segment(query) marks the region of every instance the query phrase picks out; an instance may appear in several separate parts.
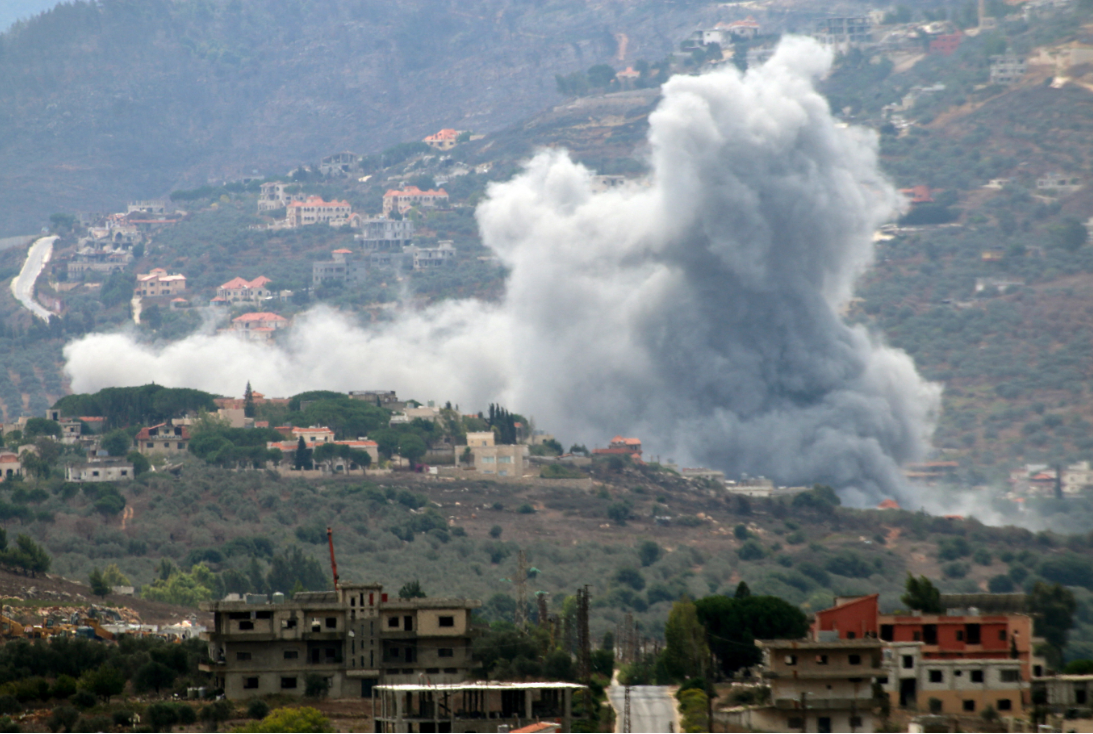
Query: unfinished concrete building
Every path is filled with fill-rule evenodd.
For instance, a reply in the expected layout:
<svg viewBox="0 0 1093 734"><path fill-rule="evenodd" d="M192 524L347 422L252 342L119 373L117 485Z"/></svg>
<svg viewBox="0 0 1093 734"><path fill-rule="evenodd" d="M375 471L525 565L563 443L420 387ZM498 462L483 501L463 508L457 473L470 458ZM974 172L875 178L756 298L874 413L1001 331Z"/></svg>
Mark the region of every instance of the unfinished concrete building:
<svg viewBox="0 0 1093 734"><path fill-rule="evenodd" d="M202 610L214 612L214 626L202 636L209 644L210 663L201 668L213 674L228 698L235 700L270 694L304 695L309 680L324 679L329 686L328 695L337 698L370 696L373 687L381 683L408 683L426 679L435 683L458 683L467 679L472 664L471 647L472 638L471 611L481 605L479 601L443 598L389 599L378 584L343 584L335 591L297 593L290 601L283 594L247 596L202 604Z"/></svg>
<svg viewBox="0 0 1093 734"><path fill-rule="evenodd" d="M376 732L459 732L510 731L534 722L550 721L559 723L562 731L572 731L572 695L585 687L578 684L559 682L529 682L521 683L480 681L460 684L409 684L376 686L373 690L373 713Z"/></svg>

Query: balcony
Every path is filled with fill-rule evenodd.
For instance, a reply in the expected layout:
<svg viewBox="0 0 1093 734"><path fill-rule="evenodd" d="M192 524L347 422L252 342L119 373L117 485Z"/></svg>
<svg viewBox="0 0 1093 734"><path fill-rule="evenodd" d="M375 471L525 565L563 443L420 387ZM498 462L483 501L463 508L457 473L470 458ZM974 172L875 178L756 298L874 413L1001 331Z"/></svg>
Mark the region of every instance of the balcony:
<svg viewBox="0 0 1093 734"><path fill-rule="evenodd" d="M806 708L810 711L827 710L855 710L863 712L871 710L873 705L873 699L871 695L861 698L823 698L807 696L803 707L800 699L779 698L774 700L774 708L781 710L791 710L800 711Z"/></svg>

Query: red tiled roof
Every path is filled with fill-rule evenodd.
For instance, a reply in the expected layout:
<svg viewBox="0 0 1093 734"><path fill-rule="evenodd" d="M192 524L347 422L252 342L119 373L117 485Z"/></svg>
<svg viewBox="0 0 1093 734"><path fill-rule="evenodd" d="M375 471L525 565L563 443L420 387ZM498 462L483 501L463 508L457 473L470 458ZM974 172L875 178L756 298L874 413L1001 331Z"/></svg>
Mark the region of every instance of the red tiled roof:
<svg viewBox="0 0 1093 734"><path fill-rule="evenodd" d="M877 505L878 509L886 510L893 509L897 510L901 508L897 501L890 499L886 499Z"/></svg>
<svg viewBox="0 0 1093 734"><path fill-rule="evenodd" d="M295 201L288 204L288 208L296 207L296 208L308 206L321 207L350 207L349 203L346 201L333 200L329 202L324 201L320 196L309 196L305 201Z"/></svg>
<svg viewBox="0 0 1093 734"><path fill-rule="evenodd" d="M287 321L287 319L275 313L269 312L251 312L233 319L233 323L248 322L270 322Z"/></svg>
<svg viewBox="0 0 1093 734"><path fill-rule="evenodd" d="M165 423L143 428L136 434L135 439L138 441L159 438L164 438L188 440L190 437L188 427L184 426L178 426L181 430L181 434L177 435L173 433L174 426L169 426ZM172 433L166 433L154 436L150 432L159 428L167 428L172 430Z"/></svg>
<svg viewBox="0 0 1093 734"><path fill-rule="evenodd" d="M2 454L0 457L0 463L18 463L20 460L18 456L14 454Z"/></svg>
<svg viewBox="0 0 1093 734"><path fill-rule="evenodd" d="M449 129L442 129L436 133L425 138L424 141L435 140L433 141L449 140L457 138L459 134L458 130L447 128Z"/></svg>
<svg viewBox="0 0 1093 734"><path fill-rule="evenodd" d="M431 190L420 190L417 186L407 186L403 189L395 189L389 190L384 194L384 198L390 197L407 196L448 196L446 190L442 188Z"/></svg>
<svg viewBox="0 0 1093 734"><path fill-rule="evenodd" d="M334 254L352 254L353 251L349 249L341 248L343 249L338 249L333 251Z"/></svg>

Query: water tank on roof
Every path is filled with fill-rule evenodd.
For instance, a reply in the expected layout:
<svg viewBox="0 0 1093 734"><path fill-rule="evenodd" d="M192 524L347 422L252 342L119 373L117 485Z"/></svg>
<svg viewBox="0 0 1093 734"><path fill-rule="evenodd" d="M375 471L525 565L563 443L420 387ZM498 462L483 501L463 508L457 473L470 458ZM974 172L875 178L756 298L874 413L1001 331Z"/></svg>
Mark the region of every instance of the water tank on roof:
<svg viewBox="0 0 1093 734"><path fill-rule="evenodd" d="M249 593L245 595L245 603L250 604L266 604L270 602L266 594L251 594Z"/></svg>
<svg viewBox="0 0 1093 734"><path fill-rule="evenodd" d="M285 594L282 592L274 592L272 595L272 600L273 604L285 604Z"/></svg>

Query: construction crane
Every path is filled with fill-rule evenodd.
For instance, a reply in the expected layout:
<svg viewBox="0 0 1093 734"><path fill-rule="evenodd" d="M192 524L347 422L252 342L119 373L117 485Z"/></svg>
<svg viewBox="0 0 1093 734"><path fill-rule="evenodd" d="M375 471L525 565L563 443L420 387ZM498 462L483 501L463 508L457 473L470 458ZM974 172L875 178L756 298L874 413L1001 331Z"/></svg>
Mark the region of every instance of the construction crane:
<svg viewBox="0 0 1093 734"><path fill-rule="evenodd" d="M335 591L339 590L339 579L332 536L332 529L329 525L327 528L327 533L331 562L333 578L333 582Z"/></svg>

